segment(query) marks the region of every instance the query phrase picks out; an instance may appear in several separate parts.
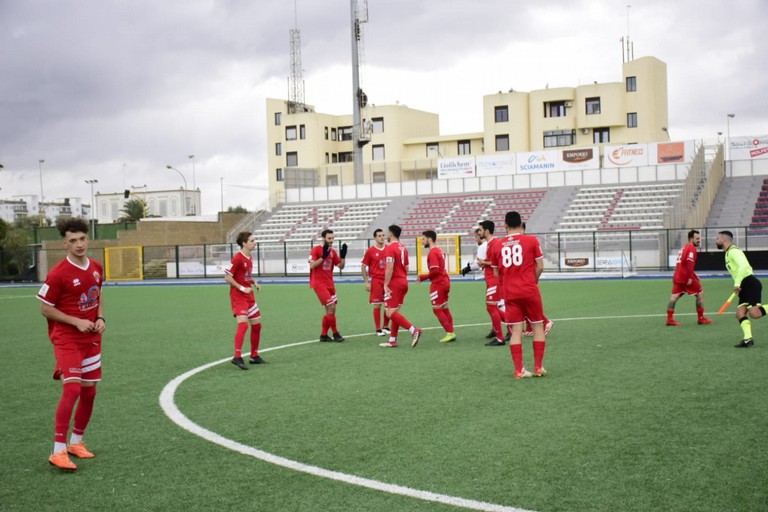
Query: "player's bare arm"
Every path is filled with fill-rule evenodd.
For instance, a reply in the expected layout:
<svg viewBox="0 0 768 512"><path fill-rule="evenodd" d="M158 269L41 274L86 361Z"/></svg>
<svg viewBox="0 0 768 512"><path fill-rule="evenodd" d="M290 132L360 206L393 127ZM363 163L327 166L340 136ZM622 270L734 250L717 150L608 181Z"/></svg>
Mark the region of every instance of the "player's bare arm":
<svg viewBox="0 0 768 512"><path fill-rule="evenodd" d="M251 289L249 287L241 286L234 278L234 277L229 274L225 274L225 281L232 286L232 287L237 289L243 293L250 293Z"/></svg>
<svg viewBox="0 0 768 512"><path fill-rule="evenodd" d="M536 281L538 283L540 277L543 272L544 268L544 263L543 258L537 258L536 261L535 271Z"/></svg>
<svg viewBox="0 0 768 512"><path fill-rule="evenodd" d="M68 315L59 310L54 307L44 303L41 303L41 314L46 318L53 321L74 326L81 332L92 332L96 331L95 323L85 319L83 319Z"/></svg>
<svg viewBox="0 0 768 512"><path fill-rule="evenodd" d="M391 292L389 285L393 273L394 265L394 260L388 256L385 270L384 285L384 289L386 293L390 294Z"/></svg>

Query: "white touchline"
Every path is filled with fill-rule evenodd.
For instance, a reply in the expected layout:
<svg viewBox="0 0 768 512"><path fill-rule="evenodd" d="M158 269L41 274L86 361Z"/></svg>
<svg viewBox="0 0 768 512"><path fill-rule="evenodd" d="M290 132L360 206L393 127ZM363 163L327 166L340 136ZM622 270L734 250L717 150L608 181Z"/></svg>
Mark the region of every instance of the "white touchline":
<svg viewBox="0 0 768 512"><path fill-rule="evenodd" d="M316 476L393 494L475 510L493 512L533 512L528 510L435 493L387 483L317 467L275 455L237 442L224 437L195 423L185 416L176 406L174 398L177 388L187 379L212 367L230 361L229 357L198 367L176 377L163 388L159 398L160 406L169 419L187 431L204 439L229 449L282 467ZM265 352L305 345L319 342L312 340L259 350ZM344 336L350 338L369 335L368 334Z"/></svg>

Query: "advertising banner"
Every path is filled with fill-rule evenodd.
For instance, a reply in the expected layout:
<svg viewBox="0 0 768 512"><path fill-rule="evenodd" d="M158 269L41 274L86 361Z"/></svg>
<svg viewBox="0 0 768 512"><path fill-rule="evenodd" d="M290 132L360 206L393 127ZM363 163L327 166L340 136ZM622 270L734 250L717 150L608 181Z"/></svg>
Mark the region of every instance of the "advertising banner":
<svg viewBox="0 0 768 512"><path fill-rule="evenodd" d="M560 151L550 151L525 152L517 154L517 172L520 174L529 174L539 172L549 172L558 170L558 164L561 160L561 155Z"/></svg>
<svg viewBox="0 0 768 512"><path fill-rule="evenodd" d="M438 179L464 178L475 176L475 157L471 156L462 156L460 157L438 159Z"/></svg>
<svg viewBox="0 0 768 512"><path fill-rule="evenodd" d="M630 144L632 145L612 146L606 146L604 149L604 155L603 168L609 168L636 167L649 165L648 153L649 154L648 146L644 144Z"/></svg>
<svg viewBox="0 0 768 512"><path fill-rule="evenodd" d="M763 159L768 158L768 135L763 136L749 137L732 137L730 141L730 160L744 160Z"/></svg>
<svg viewBox="0 0 768 512"><path fill-rule="evenodd" d="M595 169L599 168L599 147L594 147L562 150L561 155L561 159L558 166L558 170L566 171L570 170L589 169Z"/></svg>
<svg viewBox="0 0 768 512"><path fill-rule="evenodd" d="M663 165L668 164L691 163L694 157L694 141L690 140L689 141L669 142L661 142L648 145L649 152L648 159L650 165Z"/></svg>
<svg viewBox="0 0 768 512"><path fill-rule="evenodd" d="M509 175L515 174L516 168L516 153L505 153L507 154L487 155L478 155L476 158L476 177L490 176Z"/></svg>

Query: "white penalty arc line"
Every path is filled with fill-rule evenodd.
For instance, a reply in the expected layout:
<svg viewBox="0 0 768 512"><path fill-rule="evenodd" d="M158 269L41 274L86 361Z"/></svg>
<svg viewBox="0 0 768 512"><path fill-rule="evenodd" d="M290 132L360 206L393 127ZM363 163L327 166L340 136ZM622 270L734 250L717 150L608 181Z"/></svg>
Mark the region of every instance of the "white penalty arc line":
<svg viewBox="0 0 768 512"><path fill-rule="evenodd" d="M230 360L226 358L200 366L176 377L163 388L159 398L161 408L171 421L191 433L211 442L244 455L248 455L272 464L296 471L349 484L398 495L480 511L497 512L533 512L523 509L483 502L401 486L330 470L278 456L240 443L224 437L195 423L182 413L175 404L174 396L179 386L187 379L212 367ZM319 342L312 340L264 349L259 352L264 352L294 347ZM367 335L349 335L347 338Z"/></svg>
<svg viewBox="0 0 768 512"><path fill-rule="evenodd" d="M177 389L186 380L212 367L230 361L228 357L198 367L176 377L163 388L159 398L161 408L170 420L185 430L206 440L236 452L253 457L272 464L296 471L349 484L398 495L474 510L492 512L533 512L528 510L431 492L365 478L306 464L269 453L224 437L195 423L180 411L176 405L174 397ZM666 316L663 314L562 318L556 321L567 321L642 318ZM312 340L263 349L260 352L265 352L306 345L319 342L315 340ZM458 325L455 327L472 327L488 325L484 323ZM350 335L346 338L368 336L368 334ZM423 330L439 329L439 327L430 327Z"/></svg>

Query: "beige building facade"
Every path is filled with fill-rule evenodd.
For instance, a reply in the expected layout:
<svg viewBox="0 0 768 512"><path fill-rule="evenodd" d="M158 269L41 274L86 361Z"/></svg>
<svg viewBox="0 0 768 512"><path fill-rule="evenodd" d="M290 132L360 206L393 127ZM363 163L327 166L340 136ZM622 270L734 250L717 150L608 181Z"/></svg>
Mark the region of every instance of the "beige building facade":
<svg viewBox="0 0 768 512"><path fill-rule="evenodd" d="M362 110L361 144L363 151L363 183L368 184L429 179L436 178L439 160L448 158L583 147L654 142L668 140L668 112L666 64L653 57L643 57L622 64L622 81L545 89L528 92L509 91L483 96L483 132L440 135L438 114L415 110L402 105L367 105ZM271 206L284 202L286 189L306 187L329 187L355 185L352 157L353 147L352 115L334 115L318 113L310 106L297 106L283 100L267 99L267 130L270 202Z"/></svg>

